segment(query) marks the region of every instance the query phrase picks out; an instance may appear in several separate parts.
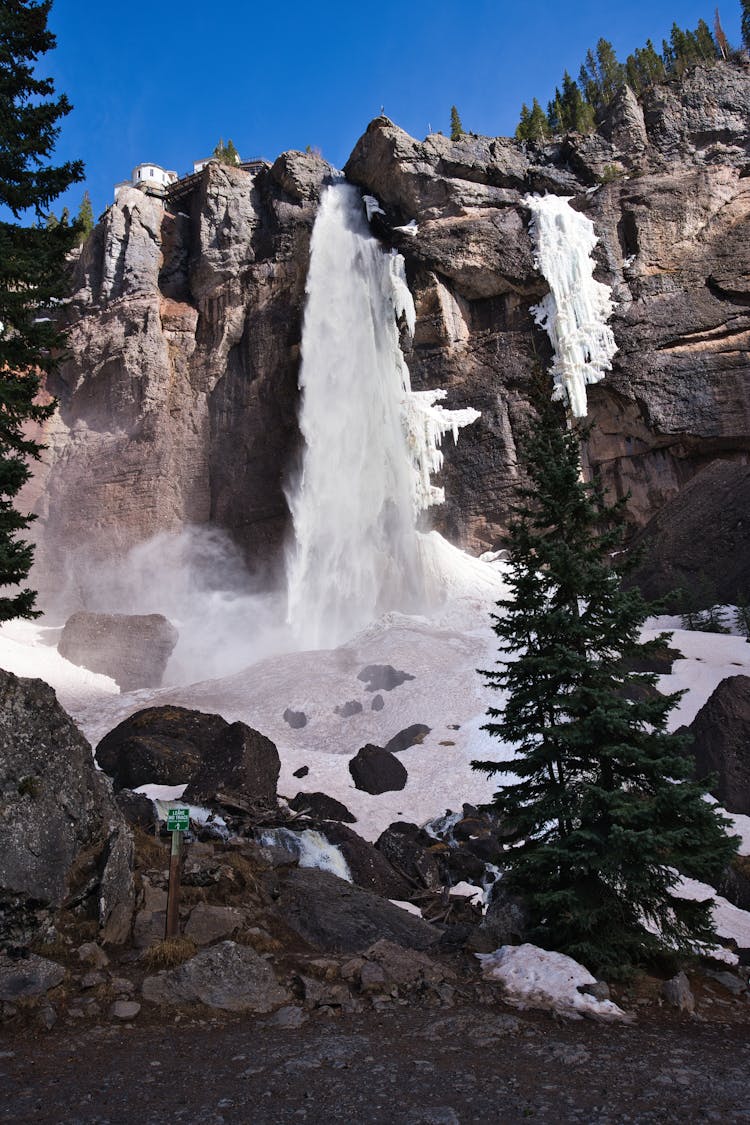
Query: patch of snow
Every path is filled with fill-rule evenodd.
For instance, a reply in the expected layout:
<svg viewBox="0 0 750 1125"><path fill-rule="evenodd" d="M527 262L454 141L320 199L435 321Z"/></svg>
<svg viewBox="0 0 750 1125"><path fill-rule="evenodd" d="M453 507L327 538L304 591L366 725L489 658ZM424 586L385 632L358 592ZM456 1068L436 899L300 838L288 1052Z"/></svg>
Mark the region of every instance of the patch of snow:
<svg viewBox="0 0 750 1125"><path fill-rule="evenodd" d="M484 901L484 892L482 888L464 881L461 881L450 887L450 894L470 899L474 904L478 905Z"/></svg>
<svg viewBox="0 0 750 1125"><path fill-rule="evenodd" d="M701 902L710 899L714 899L713 916L714 924L720 938L732 940L741 948L750 948L750 912L739 909L717 894L715 890L707 884L683 876L674 891L675 896Z"/></svg>
<svg viewBox="0 0 750 1125"><path fill-rule="evenodd" d="M580 964L564 954L548 951L527 943L519 946L503 946L491 954L476 954L482 964L482 974L486 979L502 981L506 989L505 1000L523 1010L529 1008L551 1010L573 1019L587 1017L602 1021L632 1022L633 1017L608 1000L600 1001L590 994L578 992L578 986L596 983L596 978Z"/></svg>
<svg viewBox="0 0 750 1125"><path fill-rule="evenodd" d="M688 691L669 715L668 728L673 731L683 725L689 725L723 679L731 676L750 675L750 646L743 637L682 629L674 626L675 619L670 617L650 618L642 634L645 641L664 631L672 631L670 645L681 652L682 658L674 662L672 673L659 678L658 688L663 692Z"/></svg>
<svg viewBox="0 0 750 1125"><path fill-rule="evenodd" d="M394 905L418 917L422 918L422 913L418 906L410 902L399 900L388 900Z"/></svg>
<svg viewBox="0 0 750 1125"><path fill-rule="evenodd" d="M145 795L154 801L163 803L166 807L179 802L182 795L188 784L173 786L158 784L144 784L136 789L135 792Z"/></svg>

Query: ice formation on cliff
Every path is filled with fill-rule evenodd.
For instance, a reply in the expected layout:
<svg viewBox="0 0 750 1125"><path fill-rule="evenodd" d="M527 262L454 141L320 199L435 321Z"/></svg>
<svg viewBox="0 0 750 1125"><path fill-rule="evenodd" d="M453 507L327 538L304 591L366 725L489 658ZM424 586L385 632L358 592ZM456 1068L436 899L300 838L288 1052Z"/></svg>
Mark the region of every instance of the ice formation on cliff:
<svg viewBox="0 0 750 1125"><path fill-rule="evenodd" d="M549 284L550 292L532 311L538 324L546 330L555 352L551 371L555 385L554 397L564 401L574 417L585 417L587 413L586 385L600 381L612 367L611 360L617 349L613 334L607 322L613 310L610 287L593 278L594 262L591 255L597 241L592 221L571 207L569 197L528 195L524 199L532 214L530 230L536 249L535 263Z"/></svg>

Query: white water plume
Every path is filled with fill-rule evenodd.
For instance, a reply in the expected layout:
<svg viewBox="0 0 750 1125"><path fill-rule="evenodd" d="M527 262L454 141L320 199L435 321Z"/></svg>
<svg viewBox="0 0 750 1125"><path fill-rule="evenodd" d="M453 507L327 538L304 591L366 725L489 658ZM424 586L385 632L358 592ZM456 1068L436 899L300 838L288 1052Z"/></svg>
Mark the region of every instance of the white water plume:
<svg viewBox="0 0 750 1125"><path fill-rule="evenodd" d="M597 241L592 221L570 206L570 197L527 195L523 201L532 211L530 230L536 249L535 264L550 285L550 292L532 311L538 324L546 330L555 352L551 371L555 384L554 399L563 399L573 416L585 417L587 413L586 385L599 382L612 367L611 360L617 349L613 334L607 322L613 311L610 288L593 278L594 262L591 255Z"/></svg>
<svg viewBox="0 0 750 1125"><path fill-rule="evenodd" d="M425 609L425 576L415 523L421 511L444 498L429 478L442 466L441 438L478 418L475 410L448 411L438 405L444 391L411 392L409 373L400 348L398 321L402 315L410 332L414 331L415 311L401 255L385 250L369 231L359 190L340 182L325 190L313 232L302 345L300 428L305 444L301 477L288 494L295 539L288 563L288 618L301 644L311 648L335 647L383 612L396 609L407 612Z"/></svg>

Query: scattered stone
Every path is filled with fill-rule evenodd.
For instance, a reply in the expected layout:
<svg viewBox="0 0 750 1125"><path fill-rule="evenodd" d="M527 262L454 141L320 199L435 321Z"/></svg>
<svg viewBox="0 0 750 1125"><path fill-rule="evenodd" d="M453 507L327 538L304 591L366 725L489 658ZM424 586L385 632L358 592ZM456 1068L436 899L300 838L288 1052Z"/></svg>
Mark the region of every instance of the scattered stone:
<svg viewBox="0 0 750 1125"><path fill-rule="evenodd" d="M375 745L369 744L360 749L357 754L349 763L349 770L357 789L375 795L391 791L399 791L405 787L408 777L407 770L395 756L384 749Z"/></svg>
<svg viewBox="0 0 750 1125"><path fill-rule="evenodd" d="M347 823L356 823L356 817L339 801L321 792L308 793L300 792L288 802L290 807L297 812L306 812L313 817L320 818L326 820L339 821Z"/></svg>
<svg viewBox="0 0 750 1125"><path fill-rule="evenodd" d="M93 970L85 974L81 979L80 985L83 990L87 990L95 988L101 985L105 984L107 978L103 972L97 970Z"/></svg>
<svg viewBox="0 0 750 1125"><path fill-rule="evenodd" d="M662 989L662 995L666 1003L678 1010L692 1014L695 1009L695 998L693 994L686 974L682 971L673 978L664 982Z"/></svg>
<svg viewBox="0 0 750 1125"><path fill-rule="evenodd" d="M604 981L597 981L594 983L586 983L578 986L578 991L583 994L591 995L598 1001L611 1000L611 992L608 984Z"/></svg>
<svg viewBox="0 0 750 1125"><path fill-rule="evenodd" d="M277 783L280 770L280 761L277 749L271 740L240 721L231 725L205 754L199 767L186 788L183 799L187 802L217 802L223 794L237 795L250 801L254 805L275 805Z"/></svg>
<svg viewBox="0 0 750 1125"><path fill-rule="evenodd" d="M309 766L303 765L298 769L293 772L292 776L300 779L306 777L309 773Z"/></svg>
<svg viewBox="0 0 750 1125"><path fill-rule="evenodd" d="M292 729L301 729L305 727L307 723L307 717L305 713L301 711L296 711L286 708L283 714L283 718Z"/></svg>
<svg viewBox="0 0 750 1125"><path fill-rule="evenodd" d="M20 999L41 996L61 983L65 976L65 970L61 965L31 953L21 958L12 958L0 951L0 1002L13 1003Z"/></svg>
<svg viewBox="0 0 750 1125"><path fill-rule="evenodd" d="M131 995L135 987L132 981L126 978L118 977L112 977L110 981L110 989L119 997L126 997Z"/></svg>
<svg viewBox="0 0 750 1125"><path fill-rule="evenodd" d="M311 868L292 868L285 873L280 883L276 909L287 926L320 952L362 953L382 937L408 948L427 949L438 941L440 932L429 924L381 898L319 869Z"/></svg>
<svg viewBox="0 0 750 1125"><path fill-rule="evenodd" d="M121 1000L117 1000L110 1006L109 1013L111 1018L123 1021L127 1021L135 1019L141 1010L141 1005L138 1001Z"/></svg>
<svg viewBox="0 0 750 1125"><path fill-rule="evenodd" d="M243 925L245 918L243 911L234 908L200 903L193 907L184 929L185 936L191 939L199 946L208 945L220 939L229 937Z"/></svg>
<svg viewBox="0 0 750 1125"><path fill-rule="evenodd" d="M363 712L363 704L357 700L352 700L334 709L334 713L343 718L346 718Z"/></svg>
<svg viewBox="0 0 750 1125"><path fill-rule="evenodd" d="M2 781L2 815L0 819L0 947L31 944L47 931L55 911L65 902L73 906L87 899L97 913L103 941L119 944L129 935L134 900L132 835L114 801L107 780L95 769L90 746L58 702L54 690L41 680L20 678L0 670L0 777Z"/></svg>
<svg viewBox="0 0 750 1125"><path fill-rule="evenodd" d="M106 967L109 963L109 958L106 952L96 942L87 942L78 947L77 953L80 962L95 969L101 969Z"/></svg>
<svg viewBox="0 0 750 1125"><path fill-rule="evenodd" d="M407 681L413 680L415 676L403 671L399 671L388 665L368 665L359 673L357 678L365 683L367 691L390 691Z"/></svg>
<svg viewBox="0 0 750 1125"><path fill-rule="evenodd" d="M97 614L80 611L73 614L66 622L58 646L59 653L74 664L111 677L124 692L160 686L167 663L178 639L178 632L166 618L159 614L141 615Z"/></svg>
<svg viewBox="0 0 750 1125"><path fill-rule="evenodd" d="M309 1018L302 1008L291 1005L286 1005L277 1010L269 1021L270 1025L285 1029L296 1029L302 1026Z"/></svg>
<svg viewBox="0 0 750 1125"><path fill-rule="evenodd" d="M142 987L143 999L156 1004L177 1005L199 1002L220 1010L265 1014L289 1002L291 998L287 989L279 985L269 964L250 947L225 941L199 953L176 969L162 971L145 979Z"/></svg>
<svg viewBox="0 0 750 1125"><path fill-rule="evenodd" d="M399 753L415 745L421 744L426 735L431 732L431 728L423 724L413 724L399 732L386 743L384 749L386 751L394 754Z"/></svg>
<svg viewBox="0 0 750 1125"><path fill-rule="evenodd" d="M371 702L371 710L377 712L381 711L385 707L383 696L377 693L373 698Z"/></svg>
<svg viewBox="0 0 750 1125"><path fill-rule="evenodd" d="M333 982L328 980L322 980L304 975L298 975L296 981L302 992L302 997L307 1008L336 1007L348 1007L352 999L351 994L346 984Z"/></svg>
<svg viewBox="0 0 750 1125"><path fill-rule="evenodd" d="M56 1025L58 1017L57 1013L51 1005L44 1005L39 1010L36 1017L39 1024L43 1029L49 1031Z"/></svg>
<svg viewBox="0 0 750 1125"><path fill-rule="evenodd" d="M230 726L221 716L172 706L146 708L131 715L106 735L98 744L95 756L100 768L112 778L115 789L135 789L144 784L182 785L188 782L199 767L205 754L214 747Z"/></svg>
<svg viewBox="0 0 750 1125"><path fill-rule="evenodd" d="M363 994L367 994L378 993L386 991L387 985L387 978L384 969L378 963L366 961L362 966L360 970L359 977L360 988Z"/></svg>

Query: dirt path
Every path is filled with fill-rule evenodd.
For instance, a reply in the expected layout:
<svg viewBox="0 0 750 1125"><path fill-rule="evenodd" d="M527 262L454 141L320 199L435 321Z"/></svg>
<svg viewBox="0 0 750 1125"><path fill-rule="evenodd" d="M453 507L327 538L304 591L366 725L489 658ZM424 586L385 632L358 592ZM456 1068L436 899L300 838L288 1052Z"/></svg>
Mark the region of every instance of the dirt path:
<svg viewBox="0 0 750 1125"><path fill-rule="evenodd" d="M750 1121L750 1023L704 1023L684 1017L644 1018L631 1027L559 1022L546 1015L519 1014L497 1007L469 1007L451 1010L403 1008L337 1018L313 1017L298 1029L283 1029L259 1019L137 1027L56 1028L48 1035L0 1036L0 1122L70 1125L117 1125L125 1121L148 1125L271 1125L342 1122L352 1125L491 1125L526 1121L564 1123Z"/></svg>

